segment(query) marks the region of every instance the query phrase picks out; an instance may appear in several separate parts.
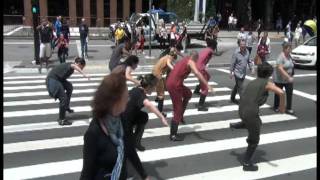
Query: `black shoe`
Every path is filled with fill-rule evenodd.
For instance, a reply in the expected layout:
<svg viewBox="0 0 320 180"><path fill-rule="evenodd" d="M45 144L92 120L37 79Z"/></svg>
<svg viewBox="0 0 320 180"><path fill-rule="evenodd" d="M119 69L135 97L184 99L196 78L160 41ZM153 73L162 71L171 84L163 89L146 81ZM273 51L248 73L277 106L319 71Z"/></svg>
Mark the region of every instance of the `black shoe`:
<svg viewBox="0 0 320 180"><path fill-rule="evenodd" d="M160 113L165 117L167 117L167 114L163 112Z"/></svg>
<svg viewBox="0 0 320 180"><path fill-rule="evenodd" d="M65 110L69 113L74 113L74 110L69 108Z"/></svg>
<svg viewBox="0 0 320 180"><path fill-rule="evenodd" d="M233 132L234 128L235 130L234 123L229 123L229 127Z"/></svg>
<svg viewBox="0 0 320 180"><path fill-rule="evenodd" d="M256 164L250 163L243 163L243 171L257 171L258 170L258 166Z"/></svg>
<svg viewBox="0 0 320 180"><path fill-rule="evenodd" d="M146 148L140 144L136 144L136 149L138 149L140 151L145 151Z"/></svg>
<svg viewBox="0 0 320 180"><path fill-rule="evenodd" d="M203 105L204 106L198 106L198 111L208 111L208 108L207 107Z"/></svg>
<svg viewBox="0 0 320 180"><path fill-rule="evenodd" d="M239 101L235 99L231 99L230 102L235 104L239 104Z"/></svg>
<svg viewBox="0 0 320 180"><path fill-rule="evenodd" d="M155 99L155 102L158 102L159 100L159 98L157 96Z"/></svg>
<svg viewBox="0 0 320 180"><path fill-rule="evenodd" d="M170 140L173 141L183 141L183 140L180 136L176 135L170 135Z"/></svg>
<svg viewBox="0 0 320 180"><path fill-rule="evenodd" d="M58 120L59 125L63 126L64 125L70 125L73 123L69 121L64 119L65 120Z"/></svg>

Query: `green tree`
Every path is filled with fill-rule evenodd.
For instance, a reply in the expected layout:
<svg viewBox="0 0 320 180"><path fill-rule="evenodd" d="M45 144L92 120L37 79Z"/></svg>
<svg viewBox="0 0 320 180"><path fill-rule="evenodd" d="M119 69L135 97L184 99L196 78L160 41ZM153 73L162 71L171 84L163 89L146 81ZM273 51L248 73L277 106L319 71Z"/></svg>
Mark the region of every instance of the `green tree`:
<svg viewBox="0 0 320 180"><path fill-rule="evenodd" d="M193 19L194 11L195 0L167 0L167 7L168 11L170 11L176 13L179 18L179 20L183 20L187 19L191 20Z"/></svg>

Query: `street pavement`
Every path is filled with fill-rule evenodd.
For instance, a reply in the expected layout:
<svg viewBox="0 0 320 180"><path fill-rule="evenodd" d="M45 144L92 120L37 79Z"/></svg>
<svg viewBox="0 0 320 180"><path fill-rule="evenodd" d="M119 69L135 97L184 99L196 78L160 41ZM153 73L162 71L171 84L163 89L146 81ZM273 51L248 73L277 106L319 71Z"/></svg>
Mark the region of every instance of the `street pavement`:
<svg viewBox="0 0 320 180"><path fill-rule="evenodd" d="M316 179L317 158L316 145L317 134L316 129L316 71L308 69L295 69L293 105L294 115L276 113L270 109L273 104L273 93L269 94L268 101L261 107L260 114L263 123L261 131L260 143L255 154L253 161L258 163L259 168L258 172L243 172L241 164L246 147L246 140L247 132L243 130L229 130L229 123L239 121L238 106L229 102L231 90L234 84L234 79L229 79L228 68L220 66L208 69L211 76L210 83L217 93L207 96L208 112L200 112L195 108L200 96L193 95L185 113L186 125L179 125L179 131L185 140L181 142L169 142L169 127L164 127L154 114L149 113L149 119L142 141L147 150L138 153L147 172L154 179L175 179L190 180L198 179L237 180L246 179L287 180ZM71 107L75 110L75 114L66 114L74 123L70 126L59 126L56 121L58 117L58 102L49 97L44 84L46 73L40 74L36 72L11 72L4 74L3 85L3 132L4 180L29 179L71 180L79 178L82 167L82 155L83 136L91 119L90 104L94 93L106 72L102 69L88 72L91 77L90 82L79 73L74 73L69 80L73 83L74 90L71 100ZM168 113L169 123L172 117L172 103L167 93L166 93L164 110ZM185 80L186 86L193 90L198 81L192 74ZM149 73L150 69L148 64L142 64L133 76ZM245 85L256 76L248 74ZM136 172L130 167L130 174L136 178ZM148 99L154 100L155 92ZM129 89L133 88L133 84L128 83Z"/></svg>

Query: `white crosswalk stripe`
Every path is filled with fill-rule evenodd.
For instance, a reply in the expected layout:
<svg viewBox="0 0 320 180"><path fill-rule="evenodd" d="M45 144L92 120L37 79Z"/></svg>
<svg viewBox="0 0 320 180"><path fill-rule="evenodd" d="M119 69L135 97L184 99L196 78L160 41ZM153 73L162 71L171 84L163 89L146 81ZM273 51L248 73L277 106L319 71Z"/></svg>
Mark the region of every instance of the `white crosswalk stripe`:
<svg viewBox="0 0 320 180"><path fill-rule="evenodd" d="M242 171L242 166L237 162L231 162L216 168L209 168L204 170L198 169L192 172L184 171L180 169L174 169L168 174L164 173L167 168L176 167L174 162L181 162L181 168L188 168L186 164L190 163L197 168L198 159L204 158L217 163L215 154L222 154L228 159L236 159L230 155L230 151L243 151L247 145L246 141L247 135L245 130L230 131L229 124L240 121L238 114L238 105L229 103L231 87L226 87L211 79L210 84L214 86L215 94L209 94L205 101L209 106L208 111L197 111L197 105L200 97L193 95L184 114L184 120L188 123L179 125L179 133L185 137L181 143L175 143L168 140L171 128L163 126L155 114L148 112L149 120L143 136L143 144L147 145L147 150L143 152L138 152L139 156L146 168L156 168L157 174L149 174L155 178L176 180L207 179L259 179L279 176L286 174L315 169L316 165L316 154L311 147L306 152L302 153L294 148L314 140L317 136L316 127L312 126L291 128L286 125L297 122L299 118L294 115L275 113L271 110L268 103L260 107L262 124L263 124L260 139L259 146L289 149L281 144L292 142L292 152L285 156L273 157L267 162L258 162L259 171L250 173ZM59 126L56 121L58 114L58 101L50 98L46 89L44 75L24 76L4 76L3 128L4 134L3 154L4 160L4 179L12 180L19 179L49 178L55 176L60 176L67 179L79 178L83 163L82 156L83 135L91 120L91 109L90 105L94 92L105 74L90 74L92 80L88 81L79 74L74 74L70 79L74 87L71 105L75 112L71 115L73 123L71 126ZM173 117L172 110L172 102L167 91L164 103L168 121ZM193 91L194 87L200 82L192 75L185 80L185 85ZM76 155L70 156L61 152L77 149ZM163 163L169 165L162 167L147 167L157 163ZM156 93L154 92L148 96L151 101L156 97ZM205 136L215 137L215 140L205 140ZM145 74L150 72L137 72L135 76ZM129 90L133 88L133 84L129 82L128 86ZM42 158L37 158L40 153ZM155 106L158 103L152 101ZM190 158L193 162L187 162Z"/></svg>

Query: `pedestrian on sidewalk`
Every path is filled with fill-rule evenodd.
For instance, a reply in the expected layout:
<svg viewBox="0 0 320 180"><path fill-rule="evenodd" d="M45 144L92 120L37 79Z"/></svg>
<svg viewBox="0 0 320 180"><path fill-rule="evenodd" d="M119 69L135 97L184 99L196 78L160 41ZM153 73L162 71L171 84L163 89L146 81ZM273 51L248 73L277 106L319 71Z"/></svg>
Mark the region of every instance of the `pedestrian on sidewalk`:
<svg viewBox="0 0 320 180"><path fill-rule="evenodd" d="M259 18L257 22L257 26L256 30L258 34L258 39L260 39L260 35L262 31L262 23L260 19Z"/></svg>
<svg viewBox="0 0 320 180"><path fill-rule="evenodd" d="M248 83L244 91L240 100L239 107L239 115L241 119L241 122L234 123L230 123L230 129L247 129L248 133L248 136L246 140L248 144L247 148L242 165L244 171L258 171L258 166L252 162L252 158L257 147L259 143L260 138L260 134L262 122L259 115L259 106L264 105L268 97L268 91L273 92L280 96L280 110L283 114L284 110L284 93L282 89L278 87L273 83L269 81L269 77L271 76L273 71L273 67L266 62L262 62L264 63L258 65L257 75L258 77L254 80Z"/></svg>
<svg viewBox="0 0 320 180"><path fill-rule="evenodd" d="M283 50L278 57L276 61L276 65L275 70L273 73L273 80L276 85L277 86L282 89L284 86L286 93L286 113L290 114L294 114L294 112L292 109L292 103L293 87L294 65L290 55L291 49L291 44L289 43L284 43L283 46ZM279 96L275 94L274 99L274 109L277 113L279 110Z"/></svg>
<svg viewBox="0 0 320 180"><path fill-rule="evenodd" d="M142 179L146 180L150 180L150 178L146 172L136 151L135 146L131 140L131 137L125 133L120 114L123 113L127 104L129 95L124 75L112 73L106 76L105 76L94 95L91 105L93 118L89 126L84 135L83 156L83 163L80 180L99 180L104 179L127 180L127 160L129 160Z"/></svg>
<svg viewBox="0 0 320 180"><path fill-rule="evenodd" d="M241 27L240 31L237 36L237 41L238 47L240 42L242 40L246 42L247 40L247 34L245 32L244 27Z"/></svg>
<svg viewBox="0 0 320 180"><path fill-rule="evenodd" d="M171 22L170 35L170 47L176 47L176 37L177 33L176 26L174 22Z"/></svg>
<svg viewBox="0 0 320 180"><path fill-rule="evenodd" d="M131 74L137 67L139 62L139 58L138 57L134 55L130 55L126 60L115 67L112 71L113 72L122 72L125 76L127 81L131 81L132 82L136 85L140 85L141 82L138 80L133 78L132 74Z"/></svg>
<svg viewBox="0 0 320 180"><path fill-rule="evenodd" d="M210 75L207 70L207 65L211 59L216 48L217 43L214 39L213 41L210 41L209 47L205 48L200 51L198 59L196 63L196 66L198 70L202 75L207 82L208 82L211 76ZM207 85L201 82L196 87L194 91L195 94L200 94L200 97L198 105L198 111L208 111L208 109L205 105L205 100L208 94L209 90Z"/></svg>
<svg viewBox="0 0 320 180"><path fill-rule="evenodd" d="M87 44L88 42L89 30L88 26L85 21L85 18L82 18L81 23L79 27L80 38L81 46L81 55L83 59L85 57L88 58L88 49Z"/></svg>
<svg viewBox="0 0 320 180"><path fill-rule="evenodd" d="M230 68L230 78L231 80L234 76L235 81L235 85L231 93L230 101L238 105L239 101L234 98L238 92L241 100L241 96L243 87L244 78L245 80L247 66L249 66L250 71L251 69L251 74L254 74L254 70L253 65L249 57L249 52L246 48L246 42L242 40L241 39L239 48L237 48L233 54L231 61Z"/></svg>
<svg viewBox="0 0 320 180"><path fill-rule="evenodd" d="M71 113L75 112L74 111L74 110L70 108L70 101L73 89L72 83L67 80L74 72L74 70L78 71L80 73L89 80L90 80L89 76L87 75L82 71L86 64L85 60L82 58L77 57L74 62L75 63L63 63L54 67L48 74L46 80L46 86L50 97L54 98L54 100L59 99L59 113L58 124L63 126L64 125L70 125L73 123L69 121L68 121L65 116L66 112Z"/></svg>
<svg viewBox="0 0 320 180"><path fill-rule="evenodd" d="M251 28L250 27L248 34L246 36L246 46L249 52L249 57L250 59L252 49L253 47L254 42L257 40L255 35L253 33Z"/></svg>
<svg viewBox="0 0 320 180"><path fill-rule="evenodd" d="M295 34L294 38L295 42L295 47L299 46L300 44L300 43L302 36L302 29L300 25L300 23L298 23L296 29L295 30Z"/></svg>
<svg viewBox="0 0 320 180"><path fill-rule="evenodd" d="M265 62L267 61L267 57L269 54L269 49L266 43L266 41L267 41L265 36L263 36L260 41L260 43L257 48L257 54L261 60L261 62Z"/></svg>
<svg viewBox="0 0 320 180"><path fill-rule="evenodd" d="M143 135L145 127L149 119L148 114L141 109L144 107L156 115L161 121L163 125L168 126L167 120L162 114L152 103L148 98L146 94L150 95L155 89L157 82L158 84L158 79L152 74L148 74L137 78L142 81L140 84L129 91L129 100L127 104L126 109L122 115L121 114L121 118L125 133L129 135L128 136L135 145L136 149L140 151L144 151L145 147L141 145L141 142Z"/></svg>
<svg viewBox="0 0 320 180"><path fill-rule="evenodd" d="M276 27L278 35L280 34L278 33L282 30L283 26L282 28L283 24L282 26L283 21L282 23L282 19L279 13L277 20L276 21Z"/></svg>
<svg viewBox="0 0 320 180"><path fill-rule="evenodd" d="M61 32L64 36L64 37L66 40L67 41L67 45L69 45L70 39L70 31L69 24L68 20L64 19L63 19L62 23ZM69 55L68 50L66 52L66 56L67 56Z"/></svg>
<svg viewBox="0 0 320 180"><path fill-rule="evenodd" d="M117 46L116 47L113 51L110 58L109 65L108 63L110 72L118 65L121 63L121 58L127 57L131 55L130 48L131 50L131 45L130 40L126 39L125 41Z"/></svg>
<svg viewBox="0 0 320 180"><path fill-rule="evenodd" d="M231 32L229 31L234 30L232 29L233 23L233 13L231 13L231 14L228 18L228 32Z"/></svg>
<svg viewBox="0 0 320 180"><path fill-rule="evenodd" d="M187 29L186 24L183 20L182 25L182 33L180 34L178 42L181 42L182 48L182 49L181 53L185 53L188 51L186 50L187 44L187 38L188 40Z"/></svg>
<svg viewBox="0 0 320 180"><path fill-rule="evenodd" d="M138 54L137 50L139 49L141 54L145 54L144 51L144 43L145 41L144 34L145 36L144 31L143 24L142 22L142 26L138 26L137 30L138 40L137 44L135 46L135 54L138 55Z"/></svg>
<svg viewBox="0 0 320 180"><path fill-rule="evenodd" d="M166 50L166 46L165 45L168 38L167 30L165 26L165 24L162 19L160 20L162 20L160 24L161 28L160 29L160 36L159 34L160 42L160 49L164 50L165 48Z"/></svg>
<svg viewBox="0 0 320 180"><path fill-rule="evenodd" d="M158 102L158 109L166 118L166 114L163 111L163 106L165 94L165 78L163 78L163 75L167 74L166 75L168 78L169 71L172 71L174 67L173 62L177 59L177 55L175 51L170 51L168 55L166 55L159 59L159 60L154 66L152 72L153 75L158 78L158 82L156 86L157 97L156 98L156 102Z"/></svg>
<svg viewBox="0 0 320 180"><path fill-rule="evenodd" d="M48 68L48 62L50 58L52 55L51 47L51 43L53 38L53 27L51 23L46 19L44 18L42 21L41 25L38 26L37 29L39 31L40 35L40 52L39 56L40 60L40 74L43 62L47 63L46 64L46 68Z"/></svg>
<svg viewBox="0 0 320 180"><path fill-rule="evenodd" d="M173 118L171 122L170 133L170 137L169 137L171 141L182 141L183 139L177 135L178 127L179 123L183 121L183 115L187 107L189 101L192 95L191 90L183 84L184 81L192 71L200 81L207 86L210 92L212 91L212 88L198 70L196 66L196 62L198 58L198 54L196 51L192 51L190 56L185 57L176 63L173 69L170 73L168 78L166 82L166 86L172 101L173 107Z"/></svg>

